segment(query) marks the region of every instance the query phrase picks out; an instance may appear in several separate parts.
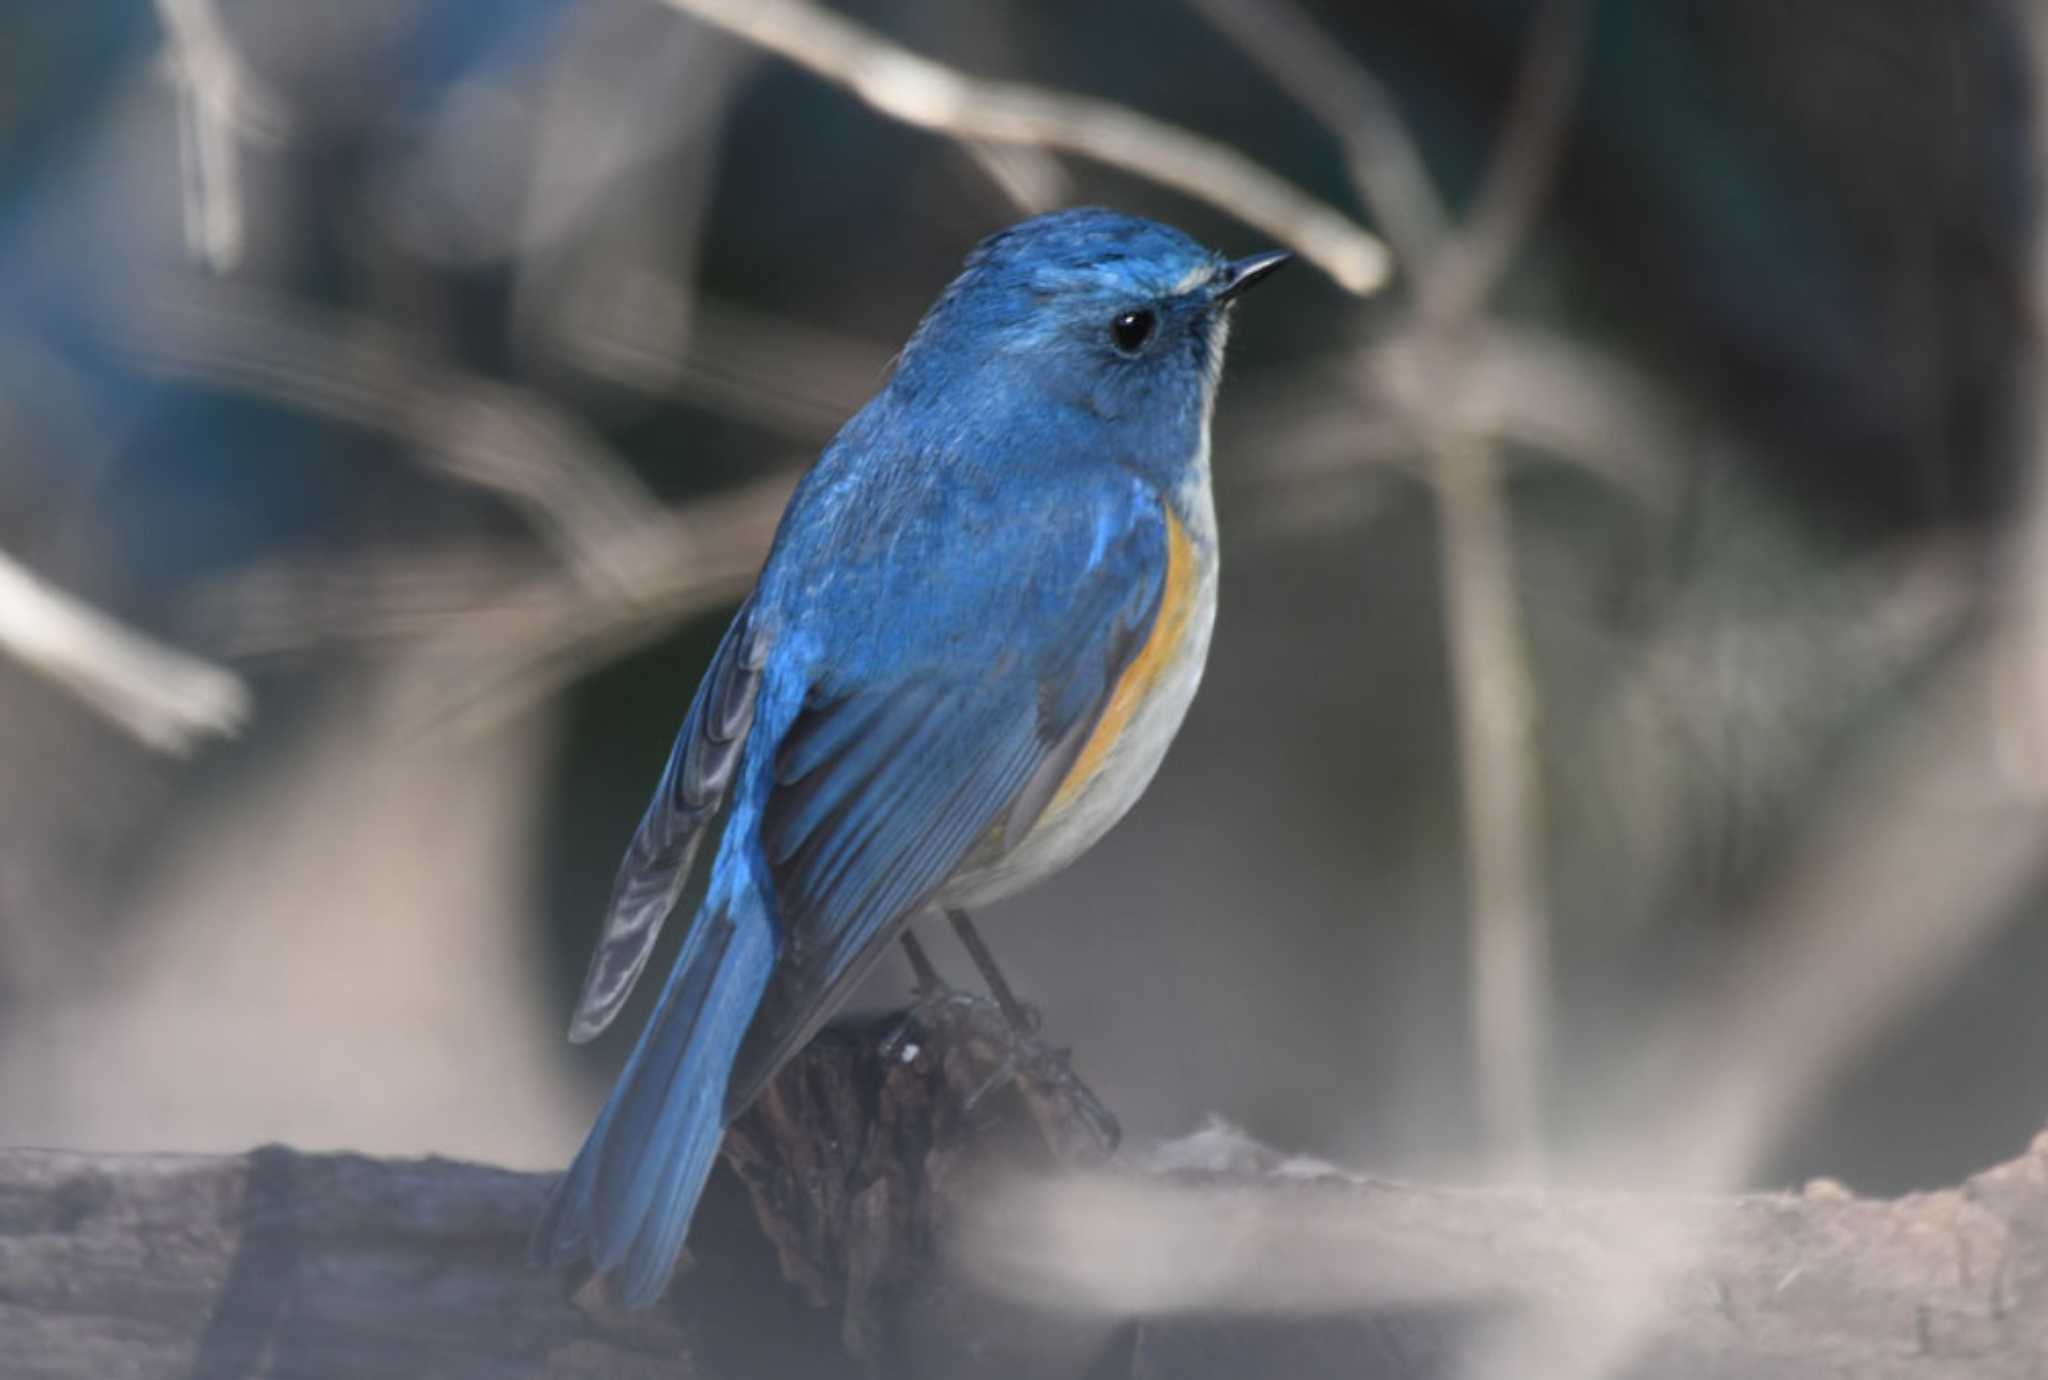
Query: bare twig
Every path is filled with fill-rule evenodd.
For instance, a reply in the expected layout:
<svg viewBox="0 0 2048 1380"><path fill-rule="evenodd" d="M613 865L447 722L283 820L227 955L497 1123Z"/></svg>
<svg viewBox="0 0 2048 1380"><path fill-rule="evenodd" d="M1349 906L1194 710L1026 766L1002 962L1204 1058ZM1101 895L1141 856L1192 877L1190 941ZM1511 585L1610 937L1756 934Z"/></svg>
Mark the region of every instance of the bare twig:
<svg viewBox="0 0 2048 1380"><path fill-rule="evenodd" d="M538 576L507 591L495 606L454 623L418 647L411 660L419 699L414 711L429 722L453 716L472 729L486 728L530 706L592 669L649 643L692 614L741 597L758 570L794 480L785 473L665 514L622 539L627 546L618 559L641 576L634 597L553 574Z"/></svg>
<svg viewBox="0 0 2048 1380"><path fill-rule="evenodd" d="M1794 868L1743 929L1759 937L1741 962L1697 988L1642 1051L1630 1086L1640 1099L1618 1098L1600 1162L1583 1168L1602 1183L1655 1181L1705 1195L1742 1182L1780 1129L1798 1118L1841 1064L1900 1012L1913 1010L1947 983L2014 915L2048 858L2043 812L2001 776L1985 720L1991 663L1982 645L1953 658L1924 702L1867 750L1836 811L1820 823ZM1605 1280L1605 1308L1596 1316L1540 1308L1513 1321L1472 1354L1462 1374L1477 1380L1532 1374L1585 1380L1639 1372L1634 1360L1665 1325L1676 1281L1723 1248L1718 1226L1702 1224L1648 1248Z"/></svg>
<svg viewBox="0 0 2048 1380"><path fill-rule="evenodd" d="M1550 1037L1550 919L1542 837L1543 809L1535 736L1536 707L1507 505L1496 442L1485 430L1460 424L1469 402L1460 380L1436 420L1424 419L1422 435L1430 438L1441 513L1447 632L1453 659L1463 809L1473 885L1473 980L1471 1010L1482 1112L1504 1162L1524 1172L1540 1166ZM1481 301L1470 289L1446 302L1439 284L1457 280L1465 232L1459 231L1420 276L1418 298L1425 350L1440 342L1449 356ZM1509 141L1508 157L1530 148L1547 153L1554 141ZM1542 176L1494 170L1488 181Z"/></svg>
<svg viewBox="0 0 2048 1380"><path fill-rule="evenodd" d="M373 323L330 316L248 289L215 282L200 290L168 284L121 321L113 336L117 344L160 372L297 406L309 412L398 436L447 475L500 492L520 505L535 526L564 551L579 574L631 590L640 576L617 561L626 548L618 540L659 508L635 475L584 426L528 391L476 377L446 362L425 357L401 335Z"/></svg>
<svg viewBox="0 0 2048 1380"><path fill-rule="evenodd" d="M729 300L699 296L694 307L699 329L672 387L695 404L772 429L791 440L814 445L830 437L885 381L892 353L889 348L751 309Z"/></svg>
<svg viewBox="0 0 2048 1380"><path fill-rule="evenodd" d="M1575 94L1589 0L1548 0L1533 22L1528 56L1498 149L1465 221L1454 225L1389 92L1373 73L1354 61L1291 0L1187 0L1266 70L1283 90L1326 125L1344 146L1354 183L1416 281L1422 319L1440 327L1462 325L1477 315L1513 254L1526 239L1553 167Z"/></svg>
<svg viewBox="0 0 2048 1380"><path fill-rule="evenodd" d="M1390 269L1384 244L1355 223L1234 149L1112 103L1018 84L978 80L903 48L805 0L665 0L672 7L725 29L840 85L885 115L959 139L1040 147L1075 154L1160 183L1210 203L1263 230L1323 269L1345 289L1363 296L1381 287Z"/></svg>
<svg viewBox="0 0 2048 1380"><path fill-rule="evenodd" d="M1577 91L1586 18L1593 0L1547 0L1534 18L1528 54L1500 144L1469 215L1430 269L1422 306L1425 316L1448 323L1467 321L1481 309L1515 253L1524 245L1551 180Z"/></svg>
<svg viewBox="0 0 2048 1380"><path fill-rule="evenodd" d="M2026 493L2027 507L2008 551L2013 609L2000 659L1998 697L1994 705L2002 762L2011 780L2036 798L2048 801L2048 393L2038 385L2048 374L2048 232L2048 220L2036 235L2028 283L2030 332L2025 351L2037 385L2021 392L2033 452ZM2048 15L2037 6L2020 6L2037 80L2048 74ZM2036 177L2048 176L2048 101L2036 98L2034 146L2041 160Z"/></svg>
<svg viewBox="0 0 2048 1380"><path fill-rule="evenodd" d="M1410 271L1434 261L1447 233L1447 215L1426 167L1387 90L1372 72L1347 58L1337 44L1289 0L1188 0L1189 4L1235 42L1274 79L1279 87L1323 123L1343 144L1354 185Z"/></svg>
<svg viewBox="0 0 2048 1380"><path fill-rule="evenodd" d="M400 688L414 719L438 724L453 717L471 730L494 726L577 678L660 637L680 621L739 596L757 570L792 485L794 469L652 516L618 541L633 548L610 557L640 574L630 594L580 580L508 543L437 547L427 552L276 561L243 568L212 581L196 598L195 617L239 657L285 659L340 647L397 661L407 672Z"/></svg>
<svg viewBox="0 0 2048 1380"><path fill-rule="evenodd" d="M1549 935L1532 704L1511 532L1498 456L1490 442L1448 430L1431 445L1442 532L1439 547L1452 678L1455 691L1462 813L1470 864L1473 940L1471 1009L1481 1108L1493 1143L1510 1167L1525 1171L1540 1164L1544 1086L1550 1026Z"/></svg>
<svg viewBox="0 0 2048 1380"><path fill-rule="evenodd" d="M1406 426L1431 463L1442 510L1442 558L1473 901L1472 1025L1483 1115L1507 1161L1526 1170L1536 1163L1548 1029L1548 919L1533 724L1535 713L1497 446L1499 407L1478 393L1469 342L1492 287L1526 234L1557 152L1575 84L1584 0L1554 0L1539 14L1517 99L1468 224L1452 227L1413 141L1385 89L1287 0L1190 0L1344 142L1355 183L1405 259L1415 290L1415 320L1391 356L1401 366L1385 399L1398 404Z"/></svg>
<svg viewBox="0 0 2048 1380"><path fill-rule="evenodd" d="M969 141L962 146L969 158L1023 215L1034 215L1054 209L1070 200L1073 193L1073 181L1055 156L1044 150L1021 144L1006 144L987 141Z"/></svg>
<svg viewBox="0 0 2048 1380"><path fill-rule="evenodd" d="M55 589L0 551L0 646L36 672L71 691L88 705L154 749L181 754L190 751L203 736L233 734L249 714L250 698L246 684L235 674L154 641Z"/></svg>
<svg viewBox="0 0 2048 1380"><path fill-rule="evenodd" d="M700 335L695 279L732 101L763 61L754 49L711 28L652 9L599 5L577 7L565 17L547 74L536 86L535 123L517 232L511 327L514 343L525 355L537 348L600 377L657 393L672 384ZM667 194L647 197L648 174L659 166ZM460 168L462 140L451 140L449 172Z"/></svg>
<svg viewBox="0 0 2048 1380"><path fill-rule="evenodd" d="M1463 800L1474 892L1472 1013L1482 1104L1496 1145L1523 1168L1539 1165L1550 1034L1550 927L1532 685L1510 524L1495 443L1483 429L1461 427L1454 413L1432 447L1442 515L1448 637L1452 648ZM1456 339L1483 308L1491 289L1527 232L1555 163L1575 87L1585 0L1552 0L1540 11L1510 121L1469 220L1420 274L1417 307L1425 336L1456 350ZM1453 387L1451 409L1469 407L1461 388Z"/></svg>
<svg viewBox="0 0 2048 1380"><path fill-rule="evenodd" d="M213 271L226 271L239 261L245 234L238 141L243 138L271 140L281 137L288 124L282 101L252 74L228 38L212 0L157 0L158 16L173 47L179 99L183 215L188 246Z"/></svg>

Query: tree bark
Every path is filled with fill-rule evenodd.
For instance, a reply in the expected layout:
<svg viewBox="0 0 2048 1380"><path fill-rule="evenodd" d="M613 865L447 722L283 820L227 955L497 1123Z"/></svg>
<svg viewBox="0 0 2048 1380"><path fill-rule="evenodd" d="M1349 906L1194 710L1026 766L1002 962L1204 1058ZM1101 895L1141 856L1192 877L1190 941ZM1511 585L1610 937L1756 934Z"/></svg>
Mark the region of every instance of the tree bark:
<svg viewBox="0 0 2048 1380"><path fill-rule="evenodd" d="M692 1234L692 1256L662 1306L633 1314L613 1308L600 1281L562 1280L525 1264L525 1242L550 1177L440 1160L380 1160L269 1147L231 1157L0 1151L0 1375L36 1380L442 1377L452 1380L852 1375L1077 1377L1430 1376L1449 1373L1474 1329L1539 1305L1565 1320L1599 1309L1652 1222L1698 1243L1658 1291L1657 1310L1624 1374L1645 1377L2037 1377L2048 1373L2048 1139L1956 1188L1891 1200L1858 1199L1837 1188L1714 1200L1553 1191L1449 1190L1316 1174L1256 1158L1186 1168L1099 1166L1069 1179L1054 1200L996 1189L997 1178L1098 1159L1069 1074L1040 1050L1018 1055L980 1011L914 1025L892 1042L876 1027L827 1031L737 1127ZM1141 1260L1199 1265L1193 1292L1120 1295L1119 1272ZM953 1244L985 1239L1006 1232L1028 1263L1022 1274L971 1268ZM1099 1232L1065 1272L1041 1239L1062 1210Z"/></svg>

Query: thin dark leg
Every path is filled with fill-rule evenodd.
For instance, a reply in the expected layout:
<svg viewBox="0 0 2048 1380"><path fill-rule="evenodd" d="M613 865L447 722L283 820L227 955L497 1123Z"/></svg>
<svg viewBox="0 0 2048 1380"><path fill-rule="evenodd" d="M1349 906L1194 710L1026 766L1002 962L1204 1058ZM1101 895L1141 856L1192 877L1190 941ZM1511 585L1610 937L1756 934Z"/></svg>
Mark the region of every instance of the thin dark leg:
<svg viewBox="0 0 2048 1380"><path fill-rule="evenodd" d="M947 908L945 914L986 985L997 1005L1012 1028L1021 1033L1033 1033L1037 1023L1031 1012L1018 1000L1009 984L995 963L992 954L976 930L967 912L957 908Z"/></svg>
<svg viewBox="0 0 2048 1380"><path fill-rule="evenodd" d="M1103 1151L1113 1153L1122 1138L1118 1120L1072 1070L1067 1050L1050 1050L1037 1039L1038 1015L1018 1000L965 910L948 908L945 914L984 981L1013 1038L1000 1067L967 1102L970 1109L995 1087L1014 1081L1023 1065L1032 1069L1035 1082L1062 1090L1080 1121L1089 1126Z"/></svg>
<svg viewBox="0 0 2048 1380"><path fill-rule="evenodd" d="M942 990L941 978L926 951L907 924L900 934L900 942L913 971L915 990L919 996L930 996Z"/></svg>

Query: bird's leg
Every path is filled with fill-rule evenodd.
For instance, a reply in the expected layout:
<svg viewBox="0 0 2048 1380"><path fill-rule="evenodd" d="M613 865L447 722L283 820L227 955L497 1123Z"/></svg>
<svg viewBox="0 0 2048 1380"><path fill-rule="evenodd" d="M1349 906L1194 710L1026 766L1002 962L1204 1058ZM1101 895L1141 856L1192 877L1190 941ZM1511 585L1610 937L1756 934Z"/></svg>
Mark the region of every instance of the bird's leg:
<svg viewBox="0 0 2048 1380"><path fill-rule="evenodd" d="M944 990L944 984L923 946L911 928L907 924L900 935L900 943L913 972L914 991L920 999L935 995Z"/></svg>
<svg viewBox="0 0 2048 1380"><path fill-rule="evenodd" d="M1018 1000L965 909L947 907L945 915L1005 1018L1016 1032L1023 1035L1034 1035L1040 1026L1038 1013Z"/></svg>
<svg viewBox="0 0 2048 1380"><path fill-rule="evenodd" d="M1069 1109L1066 1114L1086 1130L1101 1153L1113 1153L1122 1136L1117 1119L1072 1070L1069 1051L1051 1048L1038 1038L1039 1018L1035 1010L1019 1000L965 911L947 908L946 916L990 990L987 997L950 987L907 924L899 937L914 977L914 1003L879 1041L882 1054L890 1059L912 1048L909 1041L920 1025L945 1027L957 1037L970 1036L995 1054L995 1067L963 1101L963 1108L970 1113L998 1089L1015 1084L1026 1092L1028 1101L1038 1105L1049 1091Z"/></svg>
<svg viewBox="0 0 2048 1380"><path fill-rule="evenodd" d="M944 913L979 972L1010 1031L999 1066L966 1101L969 1110L996 1089L1015 1080L1027 1067L1036 1078L1062 1089L1105 1151L1112 1153L1121 1141L1120 1122L1071 1068L1071 1050L1050 1048L1037 1038L1041 1022L1037 1011L1018 1000L965 909L948 907Z"/></svg>
<svg viewBox="0 0 2048 1380"><path fill-rule="evenodd" d="M904 1044L923 1012L956 995L944 981L911 927L907 923L899 935L900 944L912 970L914 1003L881 1041L881 1049L886 1057L893 1057Z"/></svg>

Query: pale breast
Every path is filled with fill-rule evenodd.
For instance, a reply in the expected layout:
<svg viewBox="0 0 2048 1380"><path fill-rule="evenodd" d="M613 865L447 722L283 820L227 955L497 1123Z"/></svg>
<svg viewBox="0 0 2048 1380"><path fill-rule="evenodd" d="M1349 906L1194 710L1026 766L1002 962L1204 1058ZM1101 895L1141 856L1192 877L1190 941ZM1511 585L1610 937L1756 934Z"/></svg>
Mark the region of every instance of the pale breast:
<svg viewBox="0 0 2048 1380"><path fill-rule="evenodd" d="M1218 566L1213 509L1205 472L1169 511L1169 559L1166 586L1152 632L1119 681L1095 729L1040 819L1016 846L1000 857L981 860L948 883L940 899L946 905L973 906L1009 895L1062 868L1094 844L1135 804L1155 775L1194 698L1205 665L1215 617Z"/></svg>

